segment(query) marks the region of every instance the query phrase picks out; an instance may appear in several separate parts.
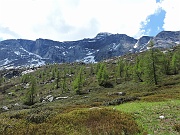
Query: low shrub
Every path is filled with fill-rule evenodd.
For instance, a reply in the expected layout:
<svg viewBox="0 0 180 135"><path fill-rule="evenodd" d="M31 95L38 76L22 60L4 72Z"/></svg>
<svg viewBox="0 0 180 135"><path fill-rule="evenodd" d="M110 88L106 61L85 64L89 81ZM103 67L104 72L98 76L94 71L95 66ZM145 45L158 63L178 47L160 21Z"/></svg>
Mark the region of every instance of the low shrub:
<svg viewBox="0 0 180 135"><path fill-rule="evenodd" d="M66 113L61 113L49 118L48 120L42 123L37 124L37 122L34 123L34 116L31 120L31 122L22 120L15 119L7 120L10 122L2 124L10 125L8 127L4 126L0 129L2 129L0 133L9 135L28 134L26 135L33 134L39 134L37 135L46 134L71 134L79 134L77 135L86 134L94 134L92 135L105 134L128 135L136 134L141 132L141 130L138 126L136 122L134 120L129 114L123 113L122 112L111 109L105 109L97 107L93 107L95 108L86 109L74 110L70 112Z"/></svg>
<svg viewBox="0 0 180 135"><path fill-rule="evenodd" d="M139 100L139 98L137 97L124 97L116 99L115 99L111 101L103 103L105 104L103 105L117 105L121 104L132 101Z"/></svg>
<svg viewBox="0 0 180 135"><path fill-rule="evenodd" d="M173 128L174 128L175 131L180 132L180 124L175 124Z"/></svg>

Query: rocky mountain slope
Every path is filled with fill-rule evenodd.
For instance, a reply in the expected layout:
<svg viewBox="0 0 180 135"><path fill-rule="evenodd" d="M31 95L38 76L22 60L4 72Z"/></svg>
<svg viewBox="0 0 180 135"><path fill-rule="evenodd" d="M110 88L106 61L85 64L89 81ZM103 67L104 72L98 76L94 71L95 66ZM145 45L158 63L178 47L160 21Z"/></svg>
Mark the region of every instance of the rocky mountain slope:
<svg viewBox="0 0 180 135"><path fill-rule="evenodd" d="M170 48L180 43L180 31L162 31L154 37L144 36L139 39L135 39L124 34L120 34L100 33L95 37L90 39L90 38L80 40L76 41L69 41L61 42L45 39L38 39L34 41L30 40L20 39L13 39L5 40L0 42L0 69L16 67L31 66L36 66L43 65L47 63L58 63L69 62L82 61L86 63L91 62L97 62L111 57L123 55L127 53L132 53L139 52L147 50L148 43L151 39L155 42L155 47L166 48Z"/></svg>

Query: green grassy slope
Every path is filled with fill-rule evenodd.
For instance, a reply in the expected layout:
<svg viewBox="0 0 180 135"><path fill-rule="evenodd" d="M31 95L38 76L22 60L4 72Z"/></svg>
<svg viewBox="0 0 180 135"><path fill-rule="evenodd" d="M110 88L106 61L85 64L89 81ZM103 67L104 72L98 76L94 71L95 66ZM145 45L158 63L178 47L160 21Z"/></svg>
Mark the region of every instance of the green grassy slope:
<svg viewBox="0 0 180 135"><path fill-rule="evenodd" d="M138 134L157 134L162 135L167 134L177 135L180 131L180 117L179 113L180 107L180 73L173 74L174 68L170 67L169 75L162 72L158 75L160 80L157 85L146 82L145 72L142 70L142 76L143 82L134 77L134 70L135 60L138 55L144 57L145 53L140 54L131 54L120 57L127 62L122 73L122 76L117 76L118 58L114 58L103 62L106 66L108 76L107 80L101 80L101 86L98 77L98 70L99 64L72 63L47 65L39 68L35 68L34 72L21 76L11 78L9 79L4 77L0 84L0 134L34 134L105 134L131 134L129 135ZM27 105L27 96L32 86L32 75L36 83L35 91L33 97L34 101L32 105ZM80 93L76 93L74 86L74 82L79 74L80 69L83 69L82 74L82 82L79 86ZM49 102L46 98L50 94L54 101ZM175 52L178 52L179 48L175 48ZM163 116L166 117L162 119L158 116ZM171 57L174 52L170 52ZM8 107L5 110L4 107Z"/></svg>

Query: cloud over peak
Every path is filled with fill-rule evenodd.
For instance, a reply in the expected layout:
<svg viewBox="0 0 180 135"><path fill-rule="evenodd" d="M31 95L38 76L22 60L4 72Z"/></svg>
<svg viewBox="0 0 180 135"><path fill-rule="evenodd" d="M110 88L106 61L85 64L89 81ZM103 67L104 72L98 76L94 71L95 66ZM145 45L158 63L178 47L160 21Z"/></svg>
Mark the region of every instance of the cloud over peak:
<svg viewBox="0 0 180 135"><path fill-rule="evenodd" d="M0 38L6 39L11 38L23 38L30 39L43 38L47 38L60 41L75 40L84 38L89 37L94 37L98 33L104 31L112 33L124 33L130 36L136 37L140 36L144 34L150 34L154 35L161 30L180 30L180 19L178 15L180 8L179 6L180 4L179 0L135 0L137 1L131 0L25 0L18 0L14 1L10 0L0 0Z"/></svg>

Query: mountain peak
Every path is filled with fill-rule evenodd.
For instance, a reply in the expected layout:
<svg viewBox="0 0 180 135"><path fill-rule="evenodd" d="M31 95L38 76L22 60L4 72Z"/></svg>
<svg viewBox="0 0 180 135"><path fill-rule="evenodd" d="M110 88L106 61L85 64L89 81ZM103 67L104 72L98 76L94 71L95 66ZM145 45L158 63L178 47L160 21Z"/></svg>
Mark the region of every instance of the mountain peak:
<svg viewBox="0 0 180 135"><path fill-rule="evenodd" d="M156 38L167 38L171 37L179 40L180 38L180 31L163 31L159 33L156 35Z"/></svg>
<svg viewBox="0 0 180 135"><path fill-rule="evenodd" d="M96 38L100 38L105 37L112 35L111 33L105 32L101 32L97 34L96 37Z"/></svg>
<svg viewBox="0 0 180 135"><path fill-rule="evenodd" d="M38 39L34 41L30 40L18 39L5 40L0 42L0 67L7 68L12 66L15 67L42 65L46 63L58 63L69 62L82 61L87 63L90 62L96 62L113 57L123 55L130 52L132 53L137 52L141 52L147 50L147 46L151 38L154 41L155 47L162 48L169 48L178 45L180 42L180 31L161 31L156 37L144 36L137 40L125 34L113 34L105 32L98 33L96 37L91 39L84 39L76 41L71 41L63 42L55 41L48 39Z"/></svg>

